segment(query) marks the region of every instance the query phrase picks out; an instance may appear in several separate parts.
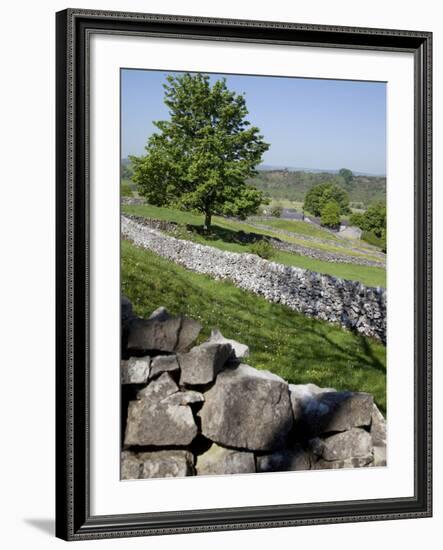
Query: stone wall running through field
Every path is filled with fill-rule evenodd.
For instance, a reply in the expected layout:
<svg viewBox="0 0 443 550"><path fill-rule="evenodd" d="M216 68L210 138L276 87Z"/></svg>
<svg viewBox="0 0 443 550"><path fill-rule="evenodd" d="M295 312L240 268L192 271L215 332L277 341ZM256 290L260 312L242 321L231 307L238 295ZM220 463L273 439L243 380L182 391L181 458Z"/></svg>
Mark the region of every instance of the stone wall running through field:
<svg viewBox="0 0 443 550"><path fill-rule="evenodd" d="M246 345L226 338L217 330L213 330L210 339L198 345L194 345L202 327L192 319L171 317L164 308L159 308L146 320L133 315L131 302L124 298L122 302L122 350L121 373L122 405L122 438L121 479L138 479L203 475L348 468L386 465L386 422L369 393L338 391L332 388L321 388L313 384L299 385L290 384L271 372L256 369L244 363L250 351Z"/></svg>
<svg viewBox="0 0 443 550"><path fill-rule="evenodd" d="M358 282L345 280L299 268L282 265L262 259L255 255L229 252L167 235L142 223L141 221L122 216L121 228L122 236L132 241L135 245L145 248L190 270L209 275L217 279L227 279L240 288L262 296L269 301L282 304L305 315L341 325L342 327L355 330L364 335L373 337L385 343L386 337L386 289L368 287Z"/></svg>

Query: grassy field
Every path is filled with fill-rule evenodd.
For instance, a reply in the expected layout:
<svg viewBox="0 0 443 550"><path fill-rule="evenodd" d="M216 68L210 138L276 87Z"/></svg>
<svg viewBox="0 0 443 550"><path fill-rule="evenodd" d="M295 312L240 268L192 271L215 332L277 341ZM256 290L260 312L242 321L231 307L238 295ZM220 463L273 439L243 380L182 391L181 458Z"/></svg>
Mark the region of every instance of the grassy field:
<svg viewBox="0 0 443 550"><path fill-rule="evenodd" d="M373 340L322 321L310 319L281 305L268 303L265 299L237 288L229 282L215 281L209 277L191 272L150 252L136 247L126 241L122 241L121 269L122 279L122 293L129 297L137 314L146 318L158 306L164 306L174 315L182 314L197 320L204 326L200 340L208 338L211 328L218 327L226 337L235 339L250 346L251 354L247 362L256 368L270 370L292 383L316 383L322 387L371 392L384 413L386 405L386 370L385 347Z"/></svg>
<svg viewBox="0 0 443 550"><path fill-rule="evenodd" d="M273 261L287 265L303 268L337 277L359 281L368 286L377 286L386 287L386 272L384 268L371 267L345 263L333 263L315 259L288 252L276 251ZM206 244L224 250L235 252L250 252L250 245L239 243L238 232L248 230L253 233L276 237L283 239L282 235L268 231L261 230L245 224L219 217L213 217L213 223L212 232L209 236L198 232L192 232L192 239L202 244ZM202 216L194 213L148 205L124 205L122 209L124 213L150 218L165 220L184 225L202 226L203 220ZM190 234L183 231L182 238L189 238ZM307 226L311 229L310 225L303 222L289 222L293 223L299 223ZM285 239L290 242L297 242L289 237ZM321 234L329 234L323 230ZM338 249L342 254L344 249ZM320 231L318 228L311 228Z"/></svg>

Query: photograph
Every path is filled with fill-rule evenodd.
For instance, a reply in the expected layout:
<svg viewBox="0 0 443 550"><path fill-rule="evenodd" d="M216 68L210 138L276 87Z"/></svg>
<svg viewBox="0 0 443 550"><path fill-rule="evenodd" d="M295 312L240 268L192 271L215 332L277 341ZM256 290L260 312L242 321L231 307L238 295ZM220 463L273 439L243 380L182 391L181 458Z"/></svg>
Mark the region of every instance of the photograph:
<svg viewBox="0 0 443 550"><path fill-rule="evenodd" d="M121 481L161 478L386 467L389 463L387 388L387 185L387 82L376 81L120 68L120 267L121 323L120 399Z"/></svg>

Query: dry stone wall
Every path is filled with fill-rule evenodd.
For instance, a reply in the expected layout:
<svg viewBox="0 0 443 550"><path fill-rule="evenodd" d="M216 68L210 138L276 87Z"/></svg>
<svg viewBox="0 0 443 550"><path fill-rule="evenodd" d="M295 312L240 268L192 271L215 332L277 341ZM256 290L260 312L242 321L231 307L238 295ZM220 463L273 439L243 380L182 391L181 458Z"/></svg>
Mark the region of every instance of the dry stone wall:
<svg viewBox="0 0 443 550"><path fill-rule="evenodd" d="M313 384L294 385L267 371L258 370L244 363L250 351L246 345L227 339L215 329L208 340L199 345L194 344L202 327L191 319L171 317L162 307L154 312L149 319L140 319L133 314L131 303L123 297L122 306L122 350L121 373L122 403L122 432L121 479L136 479L205 475L347 468L386 465L386 423L369 393L338 391L332 388L321 388Z"/></svg>
<svg viewBox="0 0 443 550"><path fill-rule="evenodd" d="M282 265L262 259L255 255L229 252L166 235L157 229L153 229L136 219L122 216L121 230L124 237L130 239L136 245L150 250L193 271L209 275L217 279L227 279L239 287L264 297L269 301L279 303L308 316L339 324L345 328L352 329L385 342L386 336L386 291L381 288L368 287L358 282L345 280L299 268Z"/></svg>

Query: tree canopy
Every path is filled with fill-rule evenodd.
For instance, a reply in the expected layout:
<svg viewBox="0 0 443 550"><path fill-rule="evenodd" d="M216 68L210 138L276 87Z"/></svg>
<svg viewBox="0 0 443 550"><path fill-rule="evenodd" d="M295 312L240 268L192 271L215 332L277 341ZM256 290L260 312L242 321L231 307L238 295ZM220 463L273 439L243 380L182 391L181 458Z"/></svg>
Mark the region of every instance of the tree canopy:
<svg viewBox="0 0 443 550"><path fill-rule="evenodd" d="M386 232L386 206L383 202L378 202L367 209L363 214L359 213L352 214L349 221L354 225L360 227L363 231L370 232L378 238L385 238Z"/></svg>
<svg viewBox="0 0 443 550"><path fill-rule="evenodd" d="M164 88L165 92L164 101L169 110L170 119L154 122L158 131L151 135L145 148L147 155L131 158L134 168L133 181L137 184L139 192L152 204L159 206L172 206L190 210L197 210L205 215L205 227L210 228L212 214L243 217L256 212L263 199L262 192L244 182L257 173L255 168L261 161L263 153L270 147L265 143L257 128L246 119L248 112L244 96L228 89L225 79L217 80L212 86L208 75L187 73L179 76L168 76Z"/></svg>
<svg viewBox="0 0 443 550"><path fill-rule="evenodd" d="M340 187L330 182L325 182L311 188L306 194L303 208L311 213L315 216L322 216L322 211L326 204L330 202L335 202L339 208L339 214L345 214L349 213L349 197L346 191Z"/></svg>
<svg viewBox="0 0 443 550"><path fill-rule="evenodd" d="M346 168L343 168L339 170L339 176L341 176L344 180L346 185L350 185L352 183L353 179L353 175L352 171Z"/></svg>
<svg viewBox="0 0 443 550"><path fill-rule="evenodd" d="M340 208L336 201L328 201L323 207L321 213L321 221L322 225L332 228L337 227L340 223Z"/></svg>

